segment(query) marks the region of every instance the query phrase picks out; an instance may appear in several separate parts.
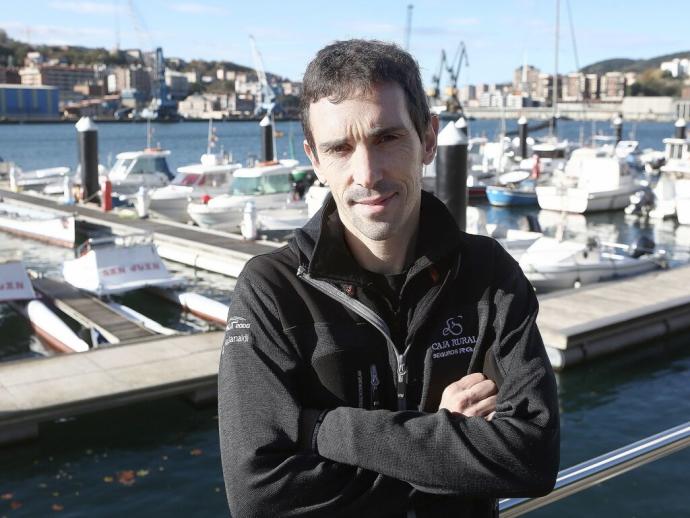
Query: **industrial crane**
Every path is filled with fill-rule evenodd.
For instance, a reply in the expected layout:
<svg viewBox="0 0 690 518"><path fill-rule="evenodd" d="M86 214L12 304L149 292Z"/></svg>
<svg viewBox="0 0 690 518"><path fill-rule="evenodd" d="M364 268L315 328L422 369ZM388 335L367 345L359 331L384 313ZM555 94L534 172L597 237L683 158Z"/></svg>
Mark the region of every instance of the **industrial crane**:
<svg viewBox="0 0 690 518"><path fill-rule="evenodd" d="M255 116L264 112L271 117L276 106L276 95L272 88L269 84L267 78L264 68L262 57L257 47L255 39L251 34L249 37L251 42L253 58L260 87L259 95L259 99L255 107Z"/></svg>
<svg viewBox="0 0 690 518"><path fill-rule="evenodd" d="M467 51L464 42L461 41L452 61L448 60L445 50L441 51L441 59L437 73L432 76L432 87L429 92L429 97L437 103L441 98L441 78L444 70L448 73L449 77L448 86L446 90L446 104L449 111L462 113L462 106L459 100L457 86L458 80L462 67L464 61L465 66L469 66Z"/></svg>
<svg viewBox="0 0 690 518"><path fill-rule="evenodd" d="M175 121L179 120L179 115L177 109L177 103L172 98L168 87L165 80L165 63L162 48L157 46L153 59L151 79L151 92L153 98L148 107L141 110L141 117L149 119L155 119L161 121ZM141 47L145 47L145 39L152 43L152 39L143 18L136 8L133 0L128 0L129 10L135 30L139 38Z"/></svg>

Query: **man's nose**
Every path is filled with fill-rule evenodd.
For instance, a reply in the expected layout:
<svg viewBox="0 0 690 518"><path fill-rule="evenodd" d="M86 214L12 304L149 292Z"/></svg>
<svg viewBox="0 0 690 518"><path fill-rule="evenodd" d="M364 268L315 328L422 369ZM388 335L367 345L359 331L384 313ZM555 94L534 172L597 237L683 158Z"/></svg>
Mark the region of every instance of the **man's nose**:
<svg viewBox="0 0 690 518"><path fill-rule="evenodd" d="M357 184L368 189L372 189L378 181L382 179L382 173L380 163L375 152L368 147L360 144L355 151L352 158L354 163L352 164L353 170L353 181Z"/></svg>

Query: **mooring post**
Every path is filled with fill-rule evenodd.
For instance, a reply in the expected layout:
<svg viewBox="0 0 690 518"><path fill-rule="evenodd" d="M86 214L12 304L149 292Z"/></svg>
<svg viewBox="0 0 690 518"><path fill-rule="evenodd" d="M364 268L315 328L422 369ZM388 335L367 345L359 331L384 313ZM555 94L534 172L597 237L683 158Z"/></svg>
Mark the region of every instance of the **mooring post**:
<svg viewBox="0 0 690 518"><path fill-rule="evenodd" d="M262 136L262 162L272 162L275 158L275 153L273 145L273 123L270 115L267 115L261 120L260 124Z"/></svg>
<svg viewBox="0 0 690 518"><path fill-rule="evenodd" d="M90 117L83 117L75 124L78 134L79 160L81 167L82 195L81 200L90 201L99 191L98 164L98 129Z"/></svg>
<svg viewBox="0 0 690 518"><path fill-rule="evenodd" d="M436 195L448 208L458 224L459 228L464 231L466 227L467 196L467 162L468 140L452 121L441 131L438 137L438 145L436 159Z"/></svg>

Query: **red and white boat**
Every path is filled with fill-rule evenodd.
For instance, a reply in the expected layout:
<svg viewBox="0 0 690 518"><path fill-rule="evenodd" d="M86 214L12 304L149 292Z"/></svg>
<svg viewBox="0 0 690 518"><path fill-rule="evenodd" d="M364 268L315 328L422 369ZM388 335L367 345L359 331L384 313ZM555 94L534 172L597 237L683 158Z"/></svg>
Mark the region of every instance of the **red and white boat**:
<svg viewBox="0 0 690 518"><path fill-rule="evenodd" d="M37 298L22 261L9 261L0 263L0 303L9 303L15 310L29 321L33 329L42 342L52 349L61 352L83 352L88 350L89 346L46 305Z"/></svg>

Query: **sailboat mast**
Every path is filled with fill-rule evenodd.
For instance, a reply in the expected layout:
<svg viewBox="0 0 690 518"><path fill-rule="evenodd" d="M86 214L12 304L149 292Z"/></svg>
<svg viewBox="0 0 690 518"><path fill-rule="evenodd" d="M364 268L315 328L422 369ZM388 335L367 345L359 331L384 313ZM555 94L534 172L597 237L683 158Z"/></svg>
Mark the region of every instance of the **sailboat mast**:
<svg viewBox="0 0 690 518"><path fill-rule="evenodd" d="M552 119L552 131L555 135L558 105L558 69L559 47L559 34L560 12L560 0L556 0L556 14L555 37L555 53L554 72L552 92L552 106L553 110Z"/></svg>

